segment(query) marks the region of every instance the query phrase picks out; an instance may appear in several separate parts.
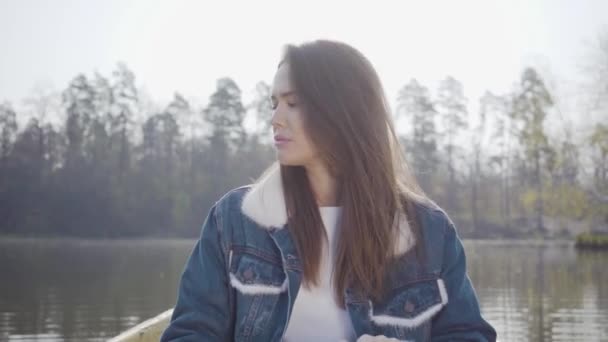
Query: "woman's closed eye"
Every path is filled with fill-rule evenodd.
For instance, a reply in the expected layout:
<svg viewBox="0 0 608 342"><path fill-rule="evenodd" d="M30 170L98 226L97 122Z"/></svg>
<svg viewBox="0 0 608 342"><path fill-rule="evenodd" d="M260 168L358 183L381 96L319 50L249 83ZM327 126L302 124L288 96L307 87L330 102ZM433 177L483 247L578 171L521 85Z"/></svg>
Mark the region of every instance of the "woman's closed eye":
<svg viewBox="0 0 608 342"><path fill-rule="evenodd" d="M275 111L278 106L278 102L271 102L271 109ZM297 103L293 102L287 102L287 104L290 108L294 108L297 107Z"/></svg>
<svg viewBox="0 0 608 342"><path fill-rule="evenodd" d="M273 98L275 97L271 97L269 100L270 104L272 110L275 110L278 105L277 101Z"/></svg>

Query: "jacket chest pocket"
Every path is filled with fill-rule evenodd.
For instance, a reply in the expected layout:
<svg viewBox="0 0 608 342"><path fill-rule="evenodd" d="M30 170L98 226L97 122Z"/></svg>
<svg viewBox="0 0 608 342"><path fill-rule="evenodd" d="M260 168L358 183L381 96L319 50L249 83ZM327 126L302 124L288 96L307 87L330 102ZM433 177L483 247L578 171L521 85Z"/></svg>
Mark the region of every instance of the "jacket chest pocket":
<svg viewBox="0 0 608 342"><path fill-rule="evenodd" d="M287 291L287 278L282 266L280 259L274 259L268 256L256 255L256 251L246 251L236 250L230 253L230 266L229 270L230 284L235 290L236 297L235 308L236 312L235 339L245 341L261 338L271 328L268 324L276 314L276 307L280 296Z"/></svg>
<svg viewBox="0 0 608 342"><path fill-rule="evenodd" d="M398 286L389 292L382 301L369 301L369 320L379 329L379 333L389 337L394 337L401 340L408 340L423 341L430 340L431 318L436 315L448 301L446 289L442 279L435 278L412 282Z"/></svg>

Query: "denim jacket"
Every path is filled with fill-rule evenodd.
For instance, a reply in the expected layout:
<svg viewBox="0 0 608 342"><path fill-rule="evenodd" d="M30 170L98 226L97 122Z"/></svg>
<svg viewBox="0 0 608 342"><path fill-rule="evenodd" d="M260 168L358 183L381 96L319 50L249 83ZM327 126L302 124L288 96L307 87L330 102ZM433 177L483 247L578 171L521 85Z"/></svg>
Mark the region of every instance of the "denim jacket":
<svg viewBox="0 0 608 342"><path fill-rule="evenodd" d="M302 264L287 226L287 217L278 167L254 184L231 190L213 205L204 222L201 235L188 260L181 278L177 302L169 324L160 341L282 341L302 279ZM422 241L416 242L402 213L395 216L394 222L399 225L396 261L387 273L389 289L381 300L372 300L349 289L344 292L346 308L357 336L378 335L409 341L496 341L496 332L481 316L476 294L466 273L465 252L452 222L439 208L418 204L416 211L423 233ZM426 262L418 262L413 253L405 254L417 243L425 243Z"/></svg>

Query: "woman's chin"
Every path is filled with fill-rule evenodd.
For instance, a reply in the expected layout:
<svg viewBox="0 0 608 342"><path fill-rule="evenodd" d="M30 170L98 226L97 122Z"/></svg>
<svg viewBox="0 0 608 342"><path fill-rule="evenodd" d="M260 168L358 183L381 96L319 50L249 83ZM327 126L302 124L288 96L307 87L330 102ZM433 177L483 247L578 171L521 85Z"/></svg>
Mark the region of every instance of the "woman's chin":
<svg viewBox="0 0 608 342"><path fill-rule="evenodd" d="M290 158L280 151L278 151L276 155L277 155L277 160L281 166L299 166L303 164L299 162L293 158Z"/></svg>
<svg viewBox="0 0 608 342"><path fill-rule="evenodd" d="M299 164L295 163L289 161L286 161L280 158L279 157L278 161L281 166L296 166Z"/></svg>

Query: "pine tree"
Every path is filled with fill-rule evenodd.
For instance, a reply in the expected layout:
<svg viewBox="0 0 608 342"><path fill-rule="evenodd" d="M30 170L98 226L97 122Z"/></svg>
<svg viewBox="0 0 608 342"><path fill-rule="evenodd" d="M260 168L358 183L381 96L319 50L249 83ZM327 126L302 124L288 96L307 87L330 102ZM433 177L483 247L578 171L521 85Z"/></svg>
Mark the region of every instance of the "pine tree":
<svg viewBox="0 0 608 342"><path fill-rule="evenodd" d="M396 107L397 118L403 117L408 118L410 125L410 133L408 138L405 143L407 152L422 188L428 192L432 191L431 185L432 173L438 164L437 145L437 133L435 123L435 117L437 113L431 101L429 93L427 88L419 84L417 80L413 79L400 90L397 100L397 109Z"/></svg>
<svg viewBox="0 0 608 342"><path fill-rule="evenodd" d="M544 211L543 190L543 179L542 174L543 168L543 164L551 153L551 149L548 143L548 139L544 127L544 123L550 109L553 104L553 100L542 79L538 73L532 68L526 68L523 73L520 84L514 99L512 117L520 124L517 134L527 160L531 160L533 164L532 169L532 175L530 181L535 190L534 207L536 214L536 228L541 234L545 234L545 228L543 222Z"/></svg>

